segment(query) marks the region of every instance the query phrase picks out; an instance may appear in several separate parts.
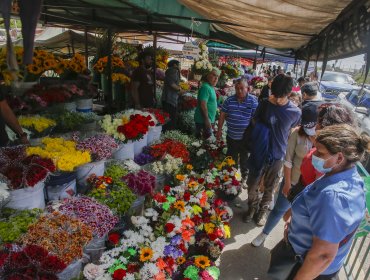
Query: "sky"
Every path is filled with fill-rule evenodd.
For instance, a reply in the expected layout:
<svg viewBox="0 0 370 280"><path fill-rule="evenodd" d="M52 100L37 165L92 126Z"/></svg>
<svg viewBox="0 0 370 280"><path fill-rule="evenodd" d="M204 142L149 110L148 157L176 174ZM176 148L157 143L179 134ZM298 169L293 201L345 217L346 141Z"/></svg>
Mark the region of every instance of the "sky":
<svg viewBox="0 0 370 280"><path fill-rule="evenodd" d="M338 68L340 64L343 70L356 69L360 69L365 63L364 59L364 55L359 55L339 60L338 61L336 65ZM330 61L329 60L328 65L331 65L336 62L334 61Z"/></svg>

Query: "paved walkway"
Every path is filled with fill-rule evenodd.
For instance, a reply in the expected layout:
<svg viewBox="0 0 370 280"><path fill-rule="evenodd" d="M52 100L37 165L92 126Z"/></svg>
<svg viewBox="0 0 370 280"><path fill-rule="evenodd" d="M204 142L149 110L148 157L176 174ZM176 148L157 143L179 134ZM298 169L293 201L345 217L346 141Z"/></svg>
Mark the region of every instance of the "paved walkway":
<svg viewBox="0 0 370 280"><path fill-rule="evenodd" d="M270 254L270 250L282 239L284 223L281 221L266 240L265 243L258 248L253 247L250 243L262 230L262 228L256 226L254 222L248 224L242 223L242 216L246 208L247 191L243 190L242 194L235 201L230 203L234 212L234 216L231 222L231 233L232 237L225 242L226 245L219 261L219 267L221 271L221 275L220 280L268 280L266 273L268 268ZM241 203L242 208L234 207L235 203Z"/></svg>

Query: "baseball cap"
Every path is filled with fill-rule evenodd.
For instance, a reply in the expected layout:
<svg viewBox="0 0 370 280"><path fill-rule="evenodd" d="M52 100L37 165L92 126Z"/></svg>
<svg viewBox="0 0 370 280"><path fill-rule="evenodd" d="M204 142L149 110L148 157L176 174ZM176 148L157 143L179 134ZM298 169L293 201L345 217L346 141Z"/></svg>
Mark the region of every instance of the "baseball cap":
<svg viewBox="0 0 370 280"><path fill-rule="evenodd" d="M301 124L303 128L307 135L312 136L316 135L315 134L315 130L317 122L318 116L318 111L317 104L314 103L316 102L309 102L302 107L302 113Z"/></svg>

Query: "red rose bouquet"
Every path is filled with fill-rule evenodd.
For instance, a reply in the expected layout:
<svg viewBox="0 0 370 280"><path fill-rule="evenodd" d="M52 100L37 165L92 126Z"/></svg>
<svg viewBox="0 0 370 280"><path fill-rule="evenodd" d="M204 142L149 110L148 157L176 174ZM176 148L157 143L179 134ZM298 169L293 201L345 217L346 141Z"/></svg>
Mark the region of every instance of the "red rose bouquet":
<svg viewBox="0 0 370 280"><path fill-rule="evenodd" d="M38 183L43 180L48 176L50 172L54 172L56 168L52 160L47 158L42 158L36 155L26 156L24 147L18 146L19 147L5 148L0 149L0 174L6 177L9 182L9 186L12 190L28 187L34 187Z"/></svg>
<svg viewBox="0 0 370 280"><path fill-rule="evenodd" d="M126 140L130 140L135 141L141 139L148 131L150 126L154 126L154 122L151 117L152 116L143 116L139 114L135 114L130 116L130 118L129 122L123 125L118 126L117 128L117 132L124 134L126 138Z"/></svg>
<svg viewBox="0 0 370 280"><path fill-rule="evenodd" d="M49 254L49 252L40 246L34 245L28 245L22 248L15 245L6 245L0 253L0 279L44 279L57 280L58 278L57 274L61 272L66 268L66 264L61 259L54 255Z"/></svg>
<svg viewBox="0 0 370 280"><path fill-rule="evenodd" d="M145 109L144 111L151 113L155 117L157 122L156 125L158 126L163 125L167 122L169 121L169 115L168 113L161 110L159 109L151 108L149 109Z"/></svg>
<svg viewBox="0 0 370 280"><path fill-rule="evenodd" d="M189 162L190 158L189 152L187 148L183 143L176 141L167 139L163 142L159 144L153 145L150 148L150 154L157 159L161 159L163 158L165 154L169 154L174 157L177 158L182 158L182 159L184 163Z"/></svg>
<svg viewBox="0 0 370 280"><path fill-rule="evenodd" d="M265 84L264 79L261 77L254 77L254 79L253 77L249 83L249 85L253 86L256 89L262 89Z"/></svg>

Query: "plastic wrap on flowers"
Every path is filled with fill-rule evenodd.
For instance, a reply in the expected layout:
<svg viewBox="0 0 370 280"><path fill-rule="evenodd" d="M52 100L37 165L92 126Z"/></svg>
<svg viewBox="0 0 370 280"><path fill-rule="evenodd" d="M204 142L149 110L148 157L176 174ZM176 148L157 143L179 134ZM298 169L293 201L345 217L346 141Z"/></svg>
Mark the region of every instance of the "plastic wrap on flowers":
<svg viewBox="0 0 370 280"><path fill-rule="evenodd" d="M76 187L76 172L61 172L59 173L55 173L51 175L45 183L46 189L46 201L53 201L68 198L75 196L77 192Z"/></svg>
<svg viewBox="0 0 370 280"><path fill-rule="evenodd" d="M102 254L105 250L106 249L105 244L106 240L106 236L104 236L100 238L99 237L95 237L84 249L85 254L87 254L89 258L89 261L93 263L98 263L100 258Z"/></svg>
<svg viewBox="0 0 370 280"><path fill-rule="evenodd" d="M66 280L77 279L79 278L82 271L83 266L83 262L82 259L80 259L75 261L66 267L62 272L58 274L58 279L61 280Z"/></svg>
<svg viewBox="0 0 370 280"><path fill-rule="evenodd" d="M76 171L77 175L77 182L79 186L86 186L87 184L87 178L92 174L94 174L98 176L103 176L105 171L105 160L100 160L100 161L89 163L78 167Z"/></svg>
<svg viewBox="0 0 370 280"><path fill-rule="evenodd" d="M9 189L7 185L7 183L5 183L6 179L5 177L1 179L2 175L0 175L0 211L3 208L10 199Z"/></svg>
<svg viewBox="0 0 370 280"><path fill-rule="evenodd" d="M44 182L38 182L34 187L15 190L9 191L10 199L6 206L13 209L21 209L19 210L37 208L44 209L45 207L44 186Z"/></svg>

